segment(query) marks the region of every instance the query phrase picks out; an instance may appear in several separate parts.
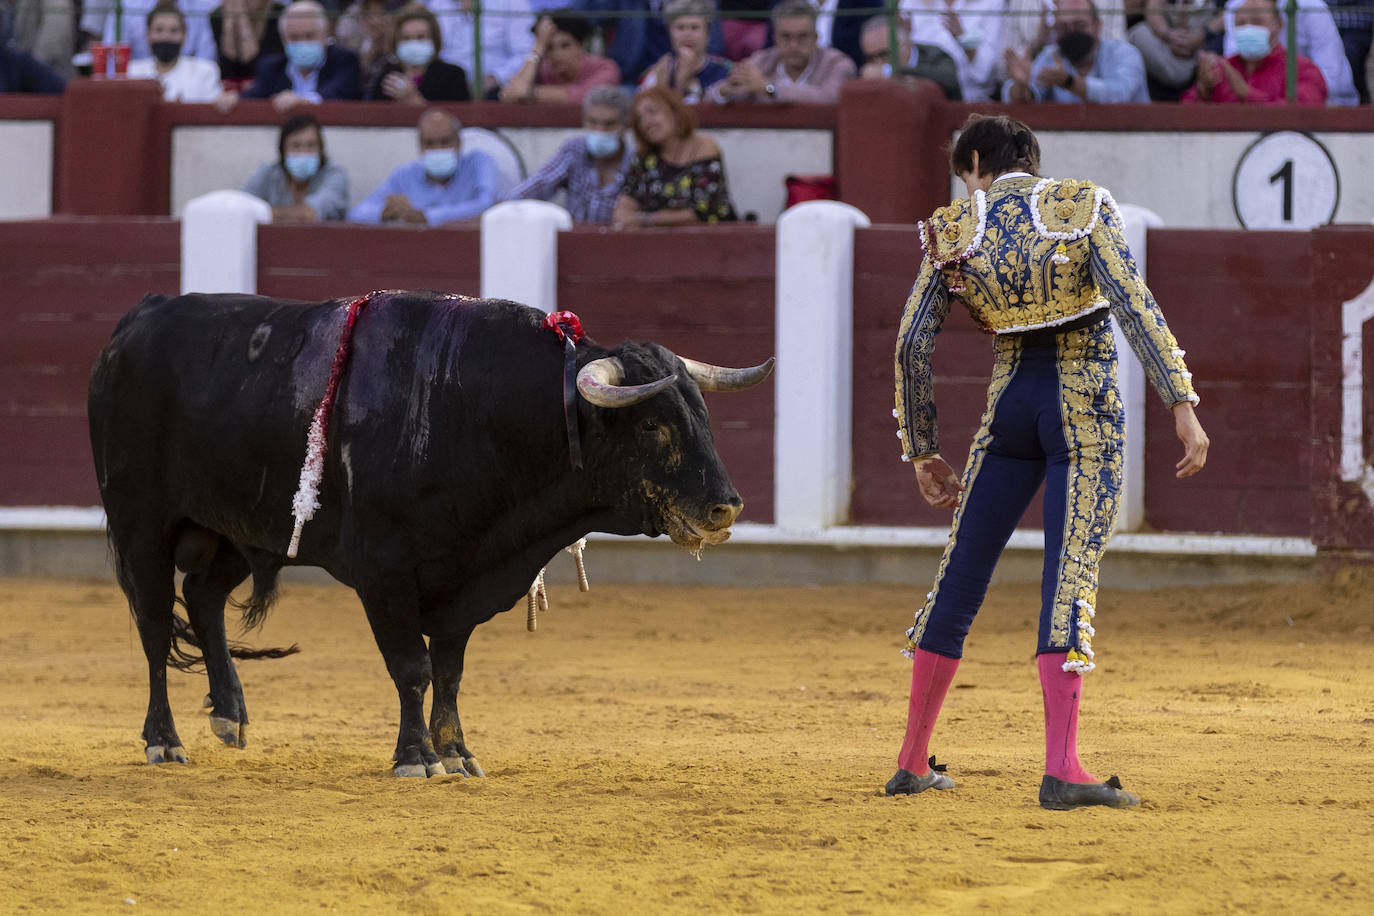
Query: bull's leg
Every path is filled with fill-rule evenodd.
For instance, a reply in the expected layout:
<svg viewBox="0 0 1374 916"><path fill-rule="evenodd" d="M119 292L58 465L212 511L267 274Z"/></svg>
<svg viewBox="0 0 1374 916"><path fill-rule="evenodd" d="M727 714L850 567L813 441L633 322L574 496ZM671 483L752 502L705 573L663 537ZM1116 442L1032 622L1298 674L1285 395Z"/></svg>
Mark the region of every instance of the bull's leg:
<svg viewBox="0 0 1374 916"><path fill-rule="evenodd" d="M463 773L480 777L486 774L465 743L457 708L457 697L464 666L465 649L472 633L471 629L451 639L431 639L429 649L434 681L434 693L430 721L430 732L436 751L448 773Z"/></svg>
<svg viewBox="0 0 1374 916"><path fill-rule="evenodd" d="M398 693L400 704L400 728L394 758L394 774L399 777L442 775L446 771L435 752L424 718L424 699L431 680L430 658L420 626L417 603L409 592L385 585L378 587L362 587L358 590L375 639ZM390 577L392 584L402 576Z"/></svg>
<svg viewBox="0 0 1374 916"><path fill-rule="evenodd" d="M175 588L171 550L145 549L137 551L123 551L120 557L119 581L130 600L149 671L149 702L142 734L146 745L146 759L149 764L172 762L187 763L187 757L175 729L167 691L167 663L172 641Z"/></svg>
<svg viewBox="0 0 1374 916"><path fill-rule="evenodd" d="M209 682L208 704L211 708L209 720L211 731L228 746L242 748L246 746L247 713L241 685L227 645L224 609L228 594L250 574L247 560L227 541L213 534L216 540L208 561L199 569L187 573L183 583L183 592L191 625L202 648Z"/></svg>

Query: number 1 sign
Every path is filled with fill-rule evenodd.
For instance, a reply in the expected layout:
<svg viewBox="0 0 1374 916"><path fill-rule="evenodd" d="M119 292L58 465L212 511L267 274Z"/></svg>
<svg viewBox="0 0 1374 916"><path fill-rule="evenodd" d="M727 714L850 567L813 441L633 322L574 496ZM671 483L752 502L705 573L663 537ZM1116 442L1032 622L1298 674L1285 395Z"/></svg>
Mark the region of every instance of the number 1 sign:
<svg viewBox="0 0 1374 916"><path fill-rule="evenodd" d="M1307 229L1332 222L1337 208L1340 189L1339 177L1332 156L1319 142L1307 134L1291 131L1265 134L1249 146L1238 163L1233 180L1233 203L1240 226L1250 229Z"/></svg>

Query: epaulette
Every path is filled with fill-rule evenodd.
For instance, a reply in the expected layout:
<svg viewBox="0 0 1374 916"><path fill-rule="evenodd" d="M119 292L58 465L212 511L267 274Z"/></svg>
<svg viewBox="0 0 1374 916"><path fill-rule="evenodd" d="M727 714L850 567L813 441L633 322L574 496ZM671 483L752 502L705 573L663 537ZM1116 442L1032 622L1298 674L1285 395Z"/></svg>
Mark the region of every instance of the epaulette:
<svg viewBox="0 0 1374 916"><path fill-rule="evenodd" d="M1107 190L1089 181L1068 179L1062 180L1044 178L1037 183L1032 192L1030 203L1031 216L1038 234L1043 238L1060 242L1053 260L1061 264L1068 260L1065 251L1066 243L1091 235L1104 205L1114 210L1115 204Z"/></svg>
<svg viewBox="0 0 1374 916"><path fill-rule="evenodd" d="M963 255L981 241L980 209L974 199L960 198L934 212L929 220L918 224L918 229L923 249L938 267L963 260Z"/></svg>

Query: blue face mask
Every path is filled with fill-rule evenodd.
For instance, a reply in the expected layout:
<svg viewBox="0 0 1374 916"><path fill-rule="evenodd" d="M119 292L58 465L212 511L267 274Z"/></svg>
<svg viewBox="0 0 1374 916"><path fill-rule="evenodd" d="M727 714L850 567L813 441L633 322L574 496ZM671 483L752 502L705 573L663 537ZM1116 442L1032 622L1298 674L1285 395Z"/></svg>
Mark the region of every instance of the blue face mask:
<svg viewBox="0 0 1374 916"><path fill-rule="evenodd" d="M320 67L325 57L325 50L323 44L316 42L288 42L285 47L285 52L289 62L299 69L305 71L315 70Z"/></svg>
<svg viewBox="0 0 1374 916"><path fill-rule="evenodd" d="M305 182L312 178L320 167L320 155L316 153L292 153L285 157L285 169L295 181Z"/></svg>
<svg viewBox="0 0 1374 916"><path fill-rule="evenodd" d="M428 65L435 55L434 42L427 40L400 41L396 47L396 55L402 63L409 67L420 67Z"/></svg>
<svg viewBox="0 0 1374 916"><path fill-rule="evenodd" d="M585 146L589 155L595 158L606 158L615 154L620 147L621 135L616 132L587 131L584 135Z"/></svg>
<svg viewBox="0 0 1374 916"><path fill-rule="evenodd" d="M445 149L425 150L423 156L424 170L429 177L439 180L447 180L456 172L458 165L458 154L456 150L449 148Z"/></svg>
<svg viewBox="0 0 1374 916"><path fill-rule="evenodd" d="M1238 54L1248 61L1256 61L1262 59L1270 53L1271 48L1269 28L1261 25L1252 24L1235 26L1233 33Z"/></svg>

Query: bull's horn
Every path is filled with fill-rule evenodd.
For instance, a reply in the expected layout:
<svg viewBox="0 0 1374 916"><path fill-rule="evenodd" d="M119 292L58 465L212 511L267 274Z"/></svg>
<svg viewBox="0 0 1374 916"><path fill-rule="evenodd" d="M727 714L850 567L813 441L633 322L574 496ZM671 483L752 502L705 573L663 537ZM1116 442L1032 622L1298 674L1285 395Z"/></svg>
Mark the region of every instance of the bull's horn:
<svg viewBox="0 0 1374 916"><path fill-rule="evenodd" d="M628 407L648 399L676 382L678 376L672 375L647 384L624 386L619 384L624 374L623 365L616 358L606 357L591 361L582 367L577 376L577 387L582 396L589 402L597 406L609 408Z"/></svg>
<svg viewBox="0 0 1374 916"><path fill-rule="evenodd" d="M771 357L764 363L751 368L727 368L700 362L679 356L700 389L708 391L738 391L750 388L762 382L769 376L776 360Z"/></svg>

